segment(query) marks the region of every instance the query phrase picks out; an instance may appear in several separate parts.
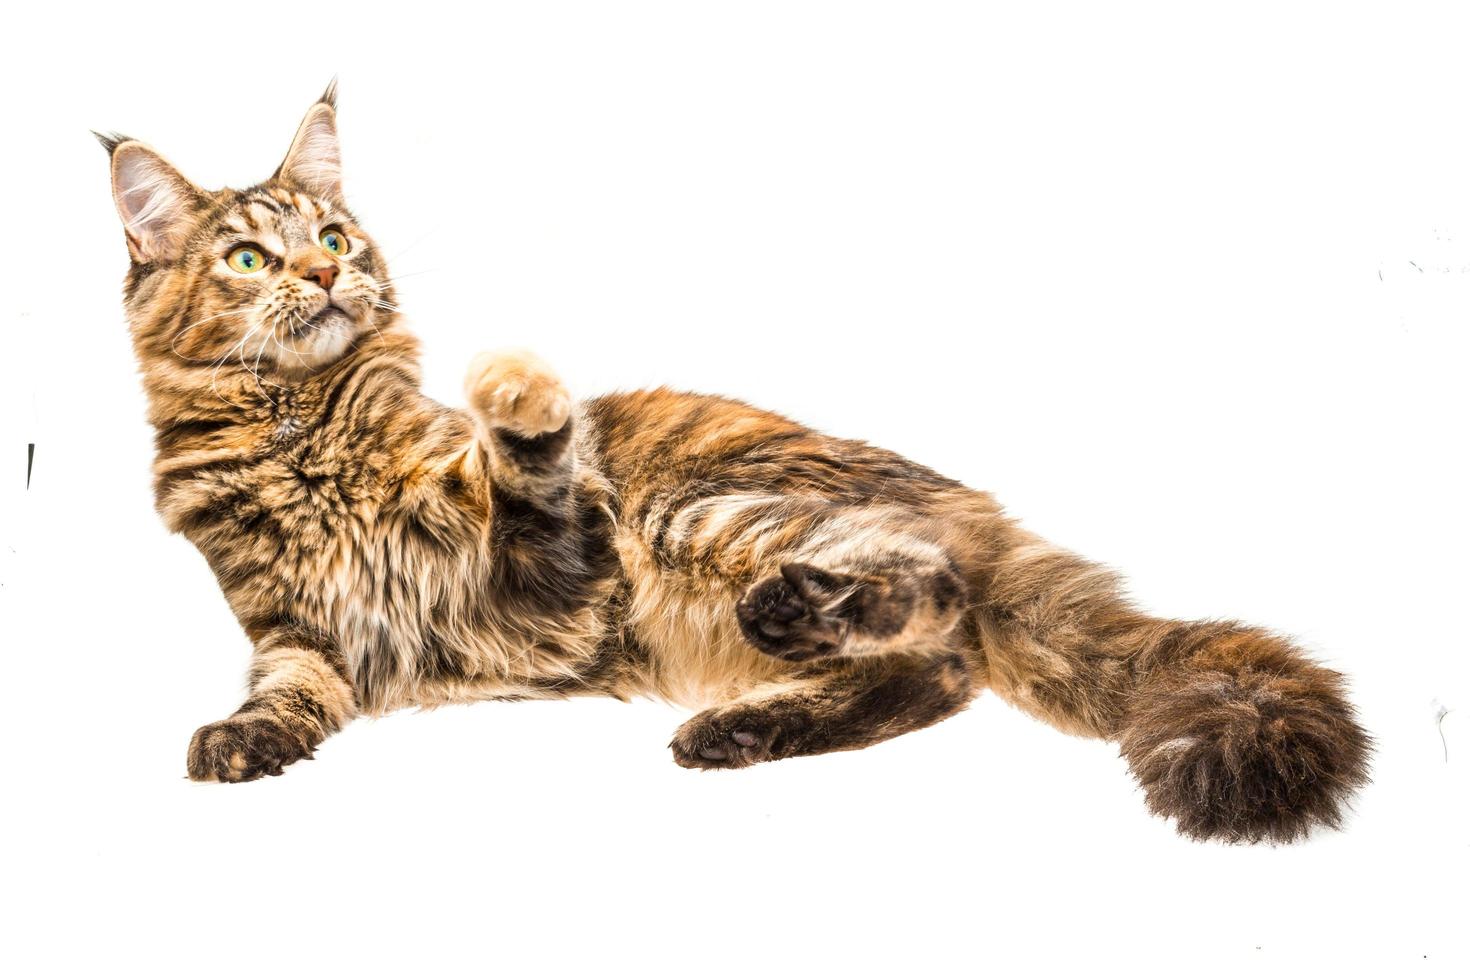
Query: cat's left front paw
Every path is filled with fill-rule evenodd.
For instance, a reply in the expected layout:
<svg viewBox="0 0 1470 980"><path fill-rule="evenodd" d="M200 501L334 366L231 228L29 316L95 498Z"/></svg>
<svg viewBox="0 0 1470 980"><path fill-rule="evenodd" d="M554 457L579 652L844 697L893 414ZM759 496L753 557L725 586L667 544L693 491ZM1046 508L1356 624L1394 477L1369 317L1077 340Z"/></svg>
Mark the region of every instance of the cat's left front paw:
<svg viewBox="0 0 1470 980"><path fill-rule="evenodd" d="M280 775L286 765L312 755L312 746L304 735L283 723L274 715L262 712L238 715L201 727L191 739L187 760L189 778L196 781L240 782L257 779L266 775Z"/></svg>
<svg viewBox="0 0 1470 980"><path fill-rule="evenodd" d="M525 351L484 352L475 357L466 376L465 391L470 405L490 427L508 429L524 436L535 436L560 430L568 421L572 406L570 394L552 369L535 355Z"/></svg>

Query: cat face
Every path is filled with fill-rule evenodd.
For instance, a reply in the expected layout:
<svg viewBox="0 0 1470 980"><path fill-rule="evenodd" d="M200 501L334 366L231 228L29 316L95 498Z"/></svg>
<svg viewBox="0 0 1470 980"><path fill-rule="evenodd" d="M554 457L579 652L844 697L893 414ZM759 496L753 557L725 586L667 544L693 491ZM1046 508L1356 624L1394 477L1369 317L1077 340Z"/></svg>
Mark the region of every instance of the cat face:
<svg viewBox="0 0 1470 980"><path fill-rule="evenodd" d="M267 182L246 190L205 191L192 184L156 152L136 140L102 137L112 156L113 191L133 262L128 298L135 331L154 339L160 353L188 363L292 376L312 373L337 360L394 308L386 267L374 243L343 204L333 96L331 89L307 114L282 165Z"/></svg>

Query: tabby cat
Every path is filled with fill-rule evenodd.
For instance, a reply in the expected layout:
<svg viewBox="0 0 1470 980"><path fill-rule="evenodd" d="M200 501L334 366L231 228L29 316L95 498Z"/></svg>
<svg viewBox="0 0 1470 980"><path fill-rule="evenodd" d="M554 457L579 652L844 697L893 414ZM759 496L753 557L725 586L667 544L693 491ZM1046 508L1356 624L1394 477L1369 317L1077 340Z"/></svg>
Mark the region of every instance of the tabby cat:
<svg viewBox="0 0 1470 980"><path fill-rule="evenodd" d="M868 746L954 715L985 688L1067 732L1117 740L1151 807L1192 838L1284 842L1340 820L1346 797L1365 780L1370 740L1356 722L1340 675L1311 661L1279 635L1234 622L1160 620L1129 605L1112 574L1017 527L991 497L866 443L830 437L737 401L660 389L574 400L548 365L523 351L480 355L469 368L465 411L441 406L421 394L416 342L403 327L381 250L344 205L333 88L307 112L282 164L268 181L243 190L201 190L142 142L102 135L131 262L123 295L156 436L155 502L166 524L199 547L254 647L248 697L233 715L197 730L186 753L189 777L235 783L281 772L358 714L482 699L651 696L700 709L672 737L673 760L685 768L716 769Z"/></svg>

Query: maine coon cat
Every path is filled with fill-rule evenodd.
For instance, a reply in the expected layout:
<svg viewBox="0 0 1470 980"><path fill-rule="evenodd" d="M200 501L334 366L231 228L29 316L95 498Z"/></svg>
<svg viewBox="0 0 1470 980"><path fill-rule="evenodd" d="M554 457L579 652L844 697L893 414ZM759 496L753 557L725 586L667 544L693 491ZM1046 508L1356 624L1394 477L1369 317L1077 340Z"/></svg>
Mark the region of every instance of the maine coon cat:
<svg viewBox="0 0 1470 980"><path fill-rule="evenodd" d="M1269 631L1228 621L1165 621L1132 608L1109 572L1021 530L991 498L880 448L827 436L737 401L660 389L573 400L550 367L525 352L480 355L468 370L465 411L441 406L420 394L416 343L403 326L381 250L344 205L333 90L309 109L283 162L270 180L242 190L203 191L140 141L103 136L131 261L123 295L156 436L155 489L159 514L203 552L254 648L248 698L233 715L197 730L186 754L191 778L235 782L278 773L360 713L487 699L649 695L699 709L672 737L676 763L705 770L863 747L948 718L986 688L1066 732L1117 740L1152 809L1195 838L1287 841L1340 818L1345 798L1366 778L1369 741L1344 695L1344 680Z"/></svg>

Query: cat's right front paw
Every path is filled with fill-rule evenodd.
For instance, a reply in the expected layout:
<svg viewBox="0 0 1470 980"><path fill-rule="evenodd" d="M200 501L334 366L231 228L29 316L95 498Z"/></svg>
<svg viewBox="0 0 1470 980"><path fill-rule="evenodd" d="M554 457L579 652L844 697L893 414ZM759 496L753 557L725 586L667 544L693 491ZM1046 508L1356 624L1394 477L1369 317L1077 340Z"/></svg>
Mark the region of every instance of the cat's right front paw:
<svg viewBox="0 0 1470 980"><path fill-rule="evenodd" d="M196 731L189 746L187 762L189 779L200 781L241 782L281 773L286 765L312 755L312 746L304 735L283 723L274 715L267 713L252 713L234 716L202 727Z"/></svg>
<svg viewBox="0 0 1470 980"><path fill-rule="evenodd" d="M535 436L560 430L570 418L572 401L568 391L551 368L535 355L524 351L483 352L475 357L466 376L465 391L470 405L490 427L508 429L525 436Z"/></svg>

